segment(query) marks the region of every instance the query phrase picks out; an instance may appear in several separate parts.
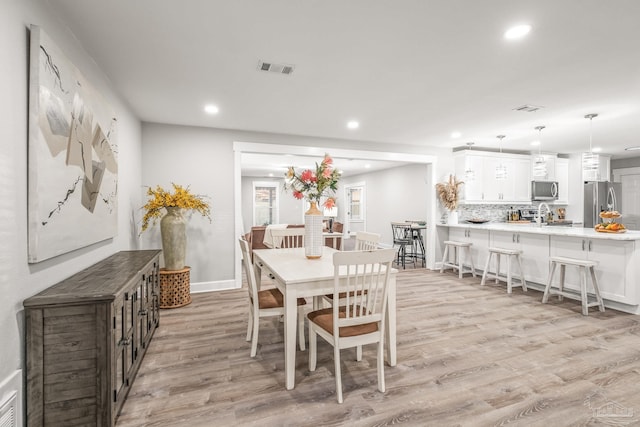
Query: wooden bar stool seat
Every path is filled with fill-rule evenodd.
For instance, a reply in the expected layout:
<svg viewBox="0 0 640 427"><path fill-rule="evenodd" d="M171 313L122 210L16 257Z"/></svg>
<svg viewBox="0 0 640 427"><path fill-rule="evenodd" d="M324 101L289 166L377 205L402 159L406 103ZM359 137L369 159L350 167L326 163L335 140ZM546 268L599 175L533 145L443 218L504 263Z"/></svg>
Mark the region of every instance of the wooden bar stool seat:
<svg viewBox="0 0 640 427"><path fill-rule="evenodd" d="M501 280L506 282L507 286L507 293L511 295L513 286L522 286L523 291L527 292L527 288L522 266L521 256L522 250L500 248L496 247L491 247L488 249L489 253L481 281L481 286L484 286L486 279L495 279L495 283L499 283ZM513 283L512 267L512 261L515 257L519 267L519 282ZM507 270L506 277L500 275L500 268L501 256L506 256L507 266ZM496 258L496 268L495 273L490 273L489 271L491 259L494 254Z"/></svg>
<svg viewBox="0 0 640 427"><path fill-rule="evenodd" d="M562 301L564 295L573 299L576 295L564 291L564 283L566 266L570 265L578 267L580 277L580 292L582 307L582 315L588 316L588 307L598 306L601 312L605 311L603 300L600 294L594 268L598 264L597 261L586 260L564 257L550 257L551 268L541 303L547 303L549 295L558 295L559 300ZM587 272L590 274L596 300L589 304L587 292ZM558 265L560 265L560 280L558 286L558 290L551 289L552 280L555 270Z"/></svg>
<svg viewBox="0 0 640 427"><path fill-rule="evenodd" d="M444 241L445 248L441 265L440 273L443 273L444 269L447 268L457 269L459 278L462 278L464 273L472 273L473 277L476 277L473 261L470 250L472 243L468 242L449 241ZM449 262L449 252L450 248L453 248L454 254L454 258L453 263ZM471 265L471 269L465 269L463 261L468 260Z"/></svg>

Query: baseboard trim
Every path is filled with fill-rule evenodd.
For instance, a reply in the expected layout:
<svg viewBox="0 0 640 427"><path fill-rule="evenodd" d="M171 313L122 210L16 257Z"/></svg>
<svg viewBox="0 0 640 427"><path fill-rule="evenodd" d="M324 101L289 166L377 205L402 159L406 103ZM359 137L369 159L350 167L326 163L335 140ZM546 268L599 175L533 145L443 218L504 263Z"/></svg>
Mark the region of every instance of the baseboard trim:
<svg viewBox="0 0 640 427"><path fill-rule="evenodd" d="M190 293L197 293L217 291L235 289L237 288L235 280L223 280L221 281L202 282L196 283L191 283L190 288Z"/></svg>

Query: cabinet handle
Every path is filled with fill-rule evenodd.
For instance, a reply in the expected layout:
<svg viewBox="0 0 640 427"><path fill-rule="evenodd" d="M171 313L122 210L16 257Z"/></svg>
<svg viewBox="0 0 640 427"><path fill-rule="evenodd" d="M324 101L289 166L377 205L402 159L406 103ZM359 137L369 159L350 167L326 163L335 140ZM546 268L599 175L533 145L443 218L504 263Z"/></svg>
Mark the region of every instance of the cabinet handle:
<svg viewBox="0 0 640 427"><path fill-rule="evenodd" d="M517 238L517 243L520 243L520 237L518 233Z"/></svg>
<svg viewBox="0 0 640 427"><path fill-rule="evenodd" d="M590 239L588 245L588 250L591 251L592 249L592 242Z"/></svg>
<svg viewBox="0 0 640 427"><path fill-rule="evenodd" d="M515 243L516 239L516 234L512 234L512 243Z"/></svg>
<svg viewBox="0 0 640 427"><path fill-rule="evenodd" d="M582 240L582 249L584 252L585 248L585 242L586 241Z"/></svg>
<svg viewBox="0 0 640 427"><path fill-rule="evenodd" d="M142 316L146 316L148 314L147 310L139 310L138 314Z"/></svg>
<svg viewBox="0 0 640 427"><path fill-rule="evenodd" d="M122 338L119 343L120 345L124 345L126 346L130 345L131 341L132 340L128 339Z"/></svg>

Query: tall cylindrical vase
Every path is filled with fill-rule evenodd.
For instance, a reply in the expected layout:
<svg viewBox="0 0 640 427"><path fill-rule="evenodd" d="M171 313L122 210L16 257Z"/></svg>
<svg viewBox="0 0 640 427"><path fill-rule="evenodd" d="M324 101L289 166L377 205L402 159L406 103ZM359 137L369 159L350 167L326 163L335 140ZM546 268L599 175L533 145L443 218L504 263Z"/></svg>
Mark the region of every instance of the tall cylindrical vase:
<svg viewBox="0 0 640 427"><path fill-rule="evenodd" d="M324 243L323 240L323 213L318 209L316 201L312 201L309 210L305 214L305 241L304 239L305 253L306 257L312 259L321 257Z"/></svg>
<svg viewBox="0 0 640 427"><path fill-rule="evenodd" d="M186 245L186 220L182 213L182 209L177 207L166 207L167 213L160 221L164 262L166 270L181 270L185 268Z"/></svg>

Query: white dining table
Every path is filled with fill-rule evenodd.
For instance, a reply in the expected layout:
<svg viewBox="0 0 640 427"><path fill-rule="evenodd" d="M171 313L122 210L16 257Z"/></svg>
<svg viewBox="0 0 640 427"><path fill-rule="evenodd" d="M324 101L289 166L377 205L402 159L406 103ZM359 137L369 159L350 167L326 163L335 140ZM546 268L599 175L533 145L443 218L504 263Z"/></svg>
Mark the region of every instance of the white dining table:
<svg viewBox="0 0 640 427"><path fill-rule="evenodd" d="M333 254L338 251L329 247L323 247L323 256L318 259L306 259L304 248L278 249L257 249L253 251L256 274L259 282L263 269L269 273L273 280L275 285L284 295L284 304L285 312L284 327L285 375L286 389L293 389L295 385L295 372L297 311L297 297L316 297L333 293L334 287L334 277ZM398 270L394 268L391 272L388 287L388 304L386 316L386 332L385 336L386 352L386 361L391 366L396 366L396 277Z"/></svg>

